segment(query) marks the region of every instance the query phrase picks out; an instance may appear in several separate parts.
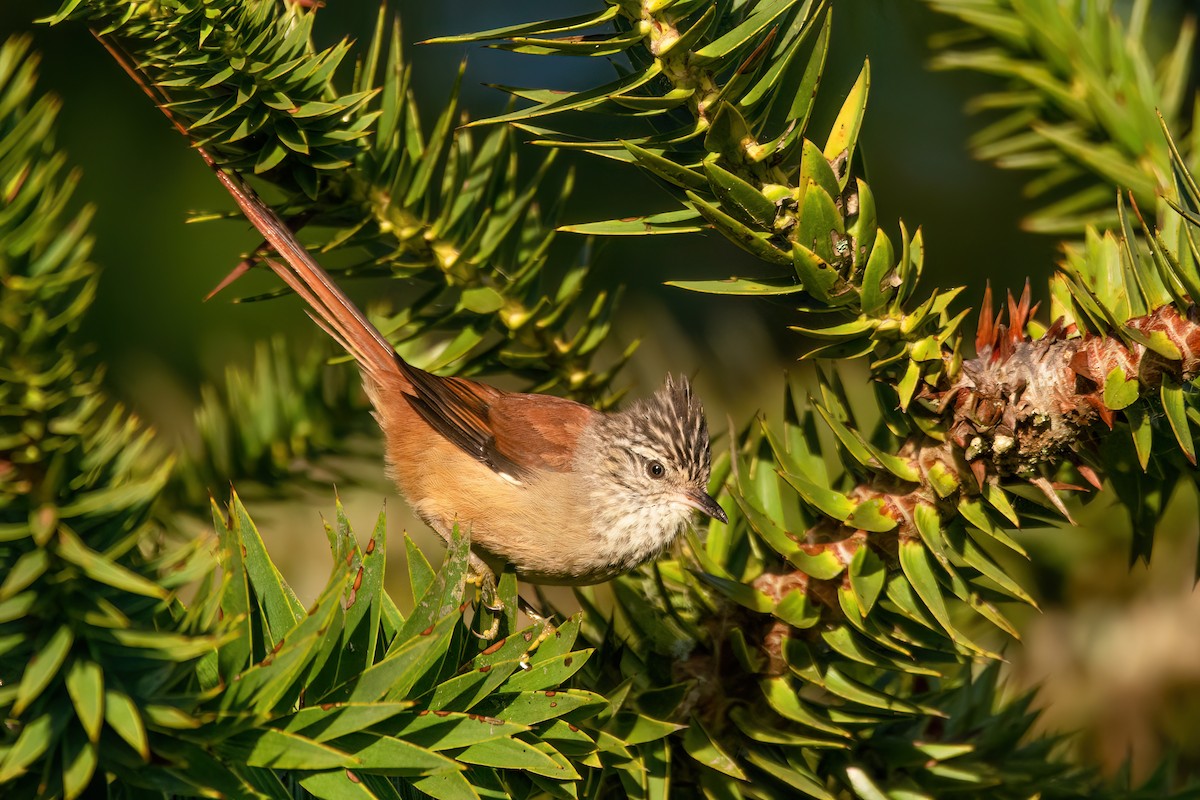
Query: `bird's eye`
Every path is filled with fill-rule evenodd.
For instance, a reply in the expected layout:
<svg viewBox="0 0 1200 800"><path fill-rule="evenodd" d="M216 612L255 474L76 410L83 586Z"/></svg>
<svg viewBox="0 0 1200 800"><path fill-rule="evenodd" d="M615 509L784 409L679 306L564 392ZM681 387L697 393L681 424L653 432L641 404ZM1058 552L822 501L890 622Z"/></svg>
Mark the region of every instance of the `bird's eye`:
<svg viewBox="0 0 1200 800"><path fill-rule="evenodd" d="M645 468L648 476L654 479L661 479L665 474L665 469L661 462L657 461L650 461Z"/></svg>

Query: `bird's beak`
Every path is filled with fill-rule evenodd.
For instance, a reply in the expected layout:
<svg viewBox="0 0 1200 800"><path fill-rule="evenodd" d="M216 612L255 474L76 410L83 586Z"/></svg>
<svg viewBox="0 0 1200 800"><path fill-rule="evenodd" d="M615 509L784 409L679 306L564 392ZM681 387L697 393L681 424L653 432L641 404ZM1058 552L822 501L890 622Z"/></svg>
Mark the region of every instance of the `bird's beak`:
<svg viewBox="0 0 1200 800"><path fill-rule="evenodd" d="M728 523L728 517L720 505L710 496L702 491L697 490L684 493L681 498L683 502L706 515L723 523Z"/></svg>

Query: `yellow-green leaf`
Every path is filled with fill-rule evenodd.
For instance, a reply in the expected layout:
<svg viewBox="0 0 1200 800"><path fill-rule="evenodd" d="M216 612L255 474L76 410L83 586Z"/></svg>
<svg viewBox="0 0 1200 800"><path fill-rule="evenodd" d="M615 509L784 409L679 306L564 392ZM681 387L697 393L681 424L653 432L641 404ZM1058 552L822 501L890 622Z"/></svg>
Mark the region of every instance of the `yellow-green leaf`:
<svg viewBox="0 0 1200 800"><path fill-rule="evenodd" d="M686 752L695 760L701 764L731 777L747 781L747 776L737 763L715 739L710 735L697 718L693 717L684 735L683 745Z"/></svg>
<svg viewBox="0 0 1200 800"><path fill-rule="evenodd" d="M15 701L10 715L17 718L41 693L60 671L75 638L71 627L65 624L58 627L50 637L41 643L25 667L19 684Z"/></svg>
<svg viewBox="0 0 1200 800"><path fill-rule="evenodd" d="M832 161L844 151L853 151L863 120L870 84L870 65L867 59L856 82L848 94L830 132L823 153L827 159ZM846 179L849 174L848 169L839 183L840 188L844 188Z"/></svg>
<svg viewBox="0 0 1200 800"><path fill-rule="evenodd" d="M898 525L898 521L887 513L887 506L881 498L872 498L859 503L854 510L844 521L847 526L871 532L884 532L892 530Z"/></svg>
<svg viewBox="0 0 1200 800"><path fill-rule="evenodd" d="M1196 465L1195 441L1190 430L1186 411L1184 390L1182 386L1168 376L1164 376L1160 391L1164 410L1173 432L1184 454L1192 464Z"/></svg>
<svg viewBox="0 0 1200 800"><path fill-rule="evenodd" d="M1103 389L1103 401L1107 407L1113 410L1122 410L1133 404L1139 397L1139 385L1137 380L1129 380L1123 368L1116 366L1106 376Z"/></svg>
<svg viewBox="0 0 1200 800"><path fill-rule="evenodd" d="M98 741L103 722L104 706L104 692L103 671L99 664L84 656L78 655L72 662L66 674L66 688L74 706L82 727L91 742Z"/></svg>

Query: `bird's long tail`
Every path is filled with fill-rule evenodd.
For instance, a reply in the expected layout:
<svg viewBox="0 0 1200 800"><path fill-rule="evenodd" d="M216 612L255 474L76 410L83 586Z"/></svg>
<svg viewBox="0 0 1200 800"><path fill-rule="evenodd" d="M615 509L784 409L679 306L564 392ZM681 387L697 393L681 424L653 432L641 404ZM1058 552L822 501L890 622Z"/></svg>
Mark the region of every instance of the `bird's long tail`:
<svg viewBox="0 0 1200 800"><path fill-rule="evenodd" d="M361 367L377 381L385 376L394 376L398 370L403 374L405 365L389 342L341 290L284 223L254 192L236 177L218 169L217 174L247 217L284 261L268 258L263 259L285 283L311 307L310 316L360 363Z"/></svg>
<svg viewBox="0 0 1200 800"><path fill-rule="evenodd" d="M268 265L298 294L311 306L313 319L353 356L367 373L377 380L397 373L410 384L408 374L414 370L401 359L383 336L339 288L296 239L292 232L278 217L237 175L221 168L207 150L193 141L188 129L173 113L170 98L162 88L149 81L132 58L111 38L93 30L93 34L182 135L194 144L197 151L266 240L285 261L285 265L266 258Z"/></svg>

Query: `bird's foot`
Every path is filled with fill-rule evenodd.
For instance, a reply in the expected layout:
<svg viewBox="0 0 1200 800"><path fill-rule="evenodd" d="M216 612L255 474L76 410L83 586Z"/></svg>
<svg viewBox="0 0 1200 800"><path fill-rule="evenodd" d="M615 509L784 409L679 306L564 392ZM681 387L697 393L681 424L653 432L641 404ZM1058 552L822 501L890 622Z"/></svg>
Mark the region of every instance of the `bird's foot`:
<svg viewBox="0 0 1200 800"><path fill-rule="evenodd" d="M482 640L493 640L497 635L505 606L497 591L495 578L490 570L486 572L474 572L466 581L475 584L478 588L479 593L478 602L479 607L490 612L493 617L491 625L487 630L479 632L472 630L473 635Z"/></svg>
<svg viewBox="0 0 1200 800"><path fill-rule="evenodd" d="M529 658L538 648L541 644L555 634L557 629L552 620L552 615L542 613L539 609L535 609L531 603L518 595L518 606L535 625L540 626L540 630L522 655L518 663L520 669L527 671L532 668Z"/></svg>

